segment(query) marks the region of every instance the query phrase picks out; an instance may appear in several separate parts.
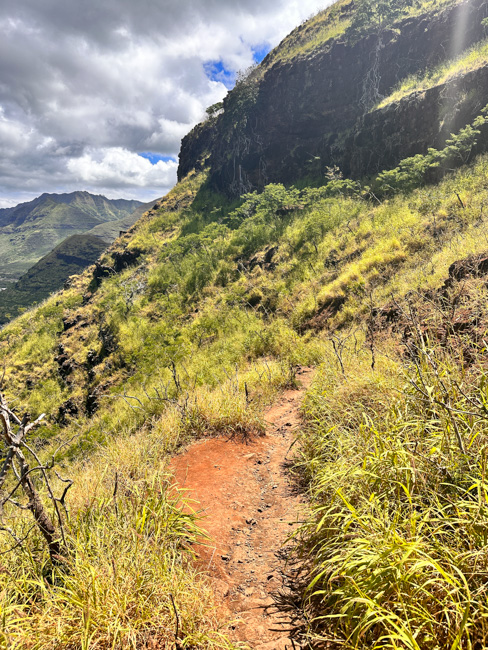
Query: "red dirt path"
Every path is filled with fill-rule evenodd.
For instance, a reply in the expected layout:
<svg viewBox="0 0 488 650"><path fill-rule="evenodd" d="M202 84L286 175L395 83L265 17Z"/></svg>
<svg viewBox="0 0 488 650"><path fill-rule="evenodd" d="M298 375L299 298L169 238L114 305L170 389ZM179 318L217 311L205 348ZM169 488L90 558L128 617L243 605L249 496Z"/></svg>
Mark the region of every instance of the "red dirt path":
<svg viewBox="0 0 488 650"><path fill-rule="evenodd" d="M277 555L300 518L301 500L292 490L285 467L294 432L300 423L299 409L305 390L311 382L312 373L311 369L301 369L297 375L301 386L298 390L287 390L265 416L267 424L266 434L247 441L221 438L206 439L193 444L181 455L174 458L171 465L178 486L188 490L187 496L194 500L194 509L204 511L203 526L211 538L207 545L197 548L199 561L209 573L216 594L221 603L221 614L233 621L234 641L244 642L254 650L283 650L301 647L297 641L291 642L290 631L292 626L290 617L275 610L273 597L282 587L282 567Z"/></svg>

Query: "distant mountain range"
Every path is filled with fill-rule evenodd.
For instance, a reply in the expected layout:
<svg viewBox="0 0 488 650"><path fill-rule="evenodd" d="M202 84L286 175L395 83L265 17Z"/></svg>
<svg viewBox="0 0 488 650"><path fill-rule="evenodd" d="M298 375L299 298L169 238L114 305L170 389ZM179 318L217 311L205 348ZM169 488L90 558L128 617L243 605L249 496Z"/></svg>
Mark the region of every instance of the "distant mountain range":
<svg viewBox="0 0 488 650"><path fill-rule="evenodd" d="M17 316L20 310L28 308L46 298L52 293L60 289L69 276L80 273L88 266L96 261L111 242L117 238L121 231L126 231L148 210L154 205L155 201L144 204L138 201L113 200L83 192L75 192L70 194L44 194L30 202L10 208L0 210L0 325Z"/></svg>
<svg viewBox="0 0 488 650"><path fill-rule="evenodd" d="M140 217L140 212L134 212L143 205L140 201L119 199L112 200L100 195L93 195L84 191L65 194L44 194L30 202L23 203L11 208L0 209L0 287L2 282L16 280L70 235L86 233L96 228L94 235L109 243L118 235L120 230L128 228Z"/></svg>

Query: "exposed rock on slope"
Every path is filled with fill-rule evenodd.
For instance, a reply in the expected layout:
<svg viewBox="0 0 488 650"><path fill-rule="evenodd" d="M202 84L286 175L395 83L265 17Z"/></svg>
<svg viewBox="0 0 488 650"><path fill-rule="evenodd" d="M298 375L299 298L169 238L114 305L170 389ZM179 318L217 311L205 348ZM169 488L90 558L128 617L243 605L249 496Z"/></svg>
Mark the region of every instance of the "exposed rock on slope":
<svg viewBox="0 0 488 650"><path fill-rule="evenodd" d="M338 165L346 176L362 177L374 170L395 165L406 155L425 152L428 146L441 145L451 130L468 122L475 107L483 107L488 101L488 85L472 73L448 88L426 93L426 99L415 98L401 102L401 111L396 103L368 116L378 98L388 95L398 82L408 76L432 68L480 40L484 35L483 19L488 15L488 7L484 0L468 0L434 13L407 19L378 34L372 34L354 43L345 37L330 41L305 56L286 61L279 61L266 70L262 78L251 79L252 93L246 85L237 86L224 100L224 113L195 128L183 141L180 157L179 178L183 177L209 155L213 186L233 195L261 187L270 182L292 182L305 175L320 173L326 165ZM411 124L414 138L410 132L391 138L386 149L375 141L371 134L386 127L393 132L398 130L400 124ZM452 123L444 120L446 109L441 95L454 96L459 103L461 89L466 96L467 106L456 112ZM457 38L460 24L464 26L464 39ZM407 114L400 114L408 104Z"/></svg>
<svg viewBox="0 0 488 650"><path fill-rule="evenodd" d="M481 110L488 102L488 67L486 65L422 92L415 92L394 103L365 115L363 119L361 129L347 138L344 147L344 162L348 162L350 175L357 178L365 174L373 174L395 166L402 159L420 153L425 153L428 147L442 148L449 137L474 120ZM476 152L486 151L486 143L479 141Z"/></svg>

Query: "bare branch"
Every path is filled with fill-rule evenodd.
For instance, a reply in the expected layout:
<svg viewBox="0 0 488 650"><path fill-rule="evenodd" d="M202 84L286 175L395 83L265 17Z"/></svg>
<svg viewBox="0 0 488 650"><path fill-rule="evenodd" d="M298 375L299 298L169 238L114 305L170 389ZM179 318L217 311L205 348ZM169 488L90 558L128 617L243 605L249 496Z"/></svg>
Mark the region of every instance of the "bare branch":
<svg viewBox="0 0 488 650"><path fill-rule="evenodd" d="M29 510L29 507L21 504L13 499L12 498L8 500L8 503L11 503L18 508L22 510Z"/></svg>
<svg viewBox="0 0 488 650"><path fill-rule="evenodd" d="M64 532L64 528L62 518L59 509L57 501L53 493L49 478L46 472L46 466L42 465L40 460L34 450L27 445L27 443L23 442L23 446L28 450L35 459L39 466L43 476L44 480L46 486L51 500L55 508L62 540L64 546L66 542Z"/></svg>
<svg viewBox="0 0 488 650"><path fill-rule="evenodd" d="M25 426L24 431L24 436L25 436L31 431L35 428L43 424L43 419L47 416L44 414L42 414L33 422Z"/></svg>
<svg viewBox="0 0 488 650"><path fill-rule="evenodd" d="M14 455L14 450L11 446L7 453L7 455L0 471L0 490L1 490L6 479L9 470L12 464L13 459Z"/></svg>
<svg viewBox="0 0 488 650"><path fill-rule="evenodd" d="M5 551L0 552L0 555L4 555L9 553L21 546L31 533L35 526L33 525L22 539L19 539L11 529L6 527L0 527L0 531L7 532L16 542L15 546L10 548Z"/></svg>
<svg viewBox="0 0 488 650"><path fill-rule="evenodd" d="M11 499L11 498L22 484L23 477L21 472L16 471L17 477L18 477L18 481L14 488L10 491L9 495L1 500L1 505L3 505ZM36 471L40 471L42 469L39 465L35 467L27 469L29 470L24 474L27 476Z"/></svg>

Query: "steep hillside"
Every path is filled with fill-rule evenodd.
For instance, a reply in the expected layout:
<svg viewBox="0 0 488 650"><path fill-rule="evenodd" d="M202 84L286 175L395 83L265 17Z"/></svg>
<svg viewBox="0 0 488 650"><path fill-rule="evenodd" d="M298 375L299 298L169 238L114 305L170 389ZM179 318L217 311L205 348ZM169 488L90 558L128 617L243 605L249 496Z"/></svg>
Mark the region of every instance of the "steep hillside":
<svg viewBox="0 0 488 650"><path fill-rule="evenodd" d="M32 433L23 451L30 458L40 498L51 506L56 552L15 490L25 484L3 465L0 475L7 496L2 515L0 550L10 561L0 575L3 604L0 632L8 648L237 648L234 622L223 615L230 598L250 598L253 590L240 583L233 594L208 578L208 565L195 542L202 539L206 515L174 486L168 459L194 440L220 436L247 441L250 459L268 407L284 389L296 387L298 366L314 367L316 376L304 402L302 429L288 452L290 479L303 498L303 515L292 542L281 547L287 592L276 594L276 607L294 621L293 640L295 647L410 650L480 650L488 645L486 486L487 433L488 229L488 155L483 151L488 129L488 103L469 75L483 75L484 63L459 71L460 94L433 116L428 96L452 81L439 75L440 64L451 70L454 28L461 16L463 49L483 38L485 3L374 3L357 0L353 8L344 2L294 32L250 77L258 82L240 104L242 87L230 93L223 110L183 141L179 184L65 289L0 330L0 363L4 368L3 391L21 427L45 412L45 425ZM385 39L378 68L389 77L382 92L392 99L359 105L365 77L380 37ZM342 134L354 178L331 166L325 142ZM363 8L391 6L395 17L372 31L359 20ZM278 181L241 197L229 196L235 159L239 182L264 184L263 170ZM452 133L437 140L440 114ZM17 442L4 450L6 461L17 451ZM224 455L212 473L216 476L229 459ZM375 164L367 163L361 148L369 148ZM337 102L329 105L322 80ZM304 152L319 160L311 170ZM309 34L302 51L299 34ZM299 186L284 185L299 177Z"/></svg>
<svg viewBox="0 0 488 650"><path fill-rule="evenodd" d="M142 204L138 201L110 200L102 196L95 196L85 192L76 192L69 194L45 194L30 202L21 204L12 208L0 209L0 279L11 281L18 278L39 260L70 235L84 233L101 224L127 218Z"/></svg>
<svg viewBox="0 0 488 650"><path fill-rule="evenodd" d="M43 301L52 293L61 289L69 276L80 273L88 266L96 261L107 248L107 244L101 238L88 234L70 236L39 261L13 284L9 285L0 295L0 324L4 324L17 315L34 304Z"/></svg>
<svg viewBox="0 0 488 650"><path fill-rule="evenodd" d="M268 182L294 182L304 177L319 178L327 166L337 165L345 176L359 178L395 165L408 155L424 154L429 146L442 147L450 133L469 123L488 101L484 68L463 77L463 73L429 93L417 94L414 87L399 107L394 100L369 117L369 111L406 79L433 69L456 56L485 37L484 20L488 14L484 0L465 0L461 2L418 3L417 12L432 9L415 17L409 16L394 23L386 19L375 25L373 11L369 24L360 24L352 31L351 3L340 3L290 35L276 52L270 54L261 67L249 74L224 100L222 112L198 127L183 140L180 158L179 179L206 158L212 169L211 182L216 189L234 195L261 188ZM389 137L386 146L375 142L373 134L384 131ZM342 26L337 35L332 27L338 20ZM314 37L314 25L325 34ZM331 25L330 35L324 25Z"/></svg>

